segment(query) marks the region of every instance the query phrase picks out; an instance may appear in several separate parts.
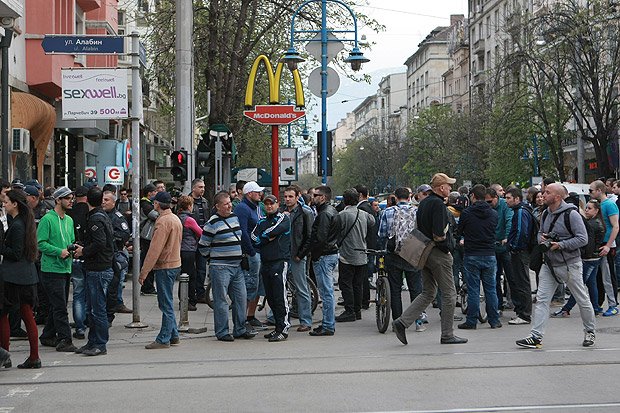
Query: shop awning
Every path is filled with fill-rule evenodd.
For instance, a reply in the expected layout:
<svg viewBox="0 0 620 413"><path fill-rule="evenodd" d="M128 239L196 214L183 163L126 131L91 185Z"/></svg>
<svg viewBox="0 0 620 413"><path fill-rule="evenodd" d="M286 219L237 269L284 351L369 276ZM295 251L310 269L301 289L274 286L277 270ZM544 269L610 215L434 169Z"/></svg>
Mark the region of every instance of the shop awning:
<svg viewBox="0 0 620 413"><path fill-rule="evenodd" d="M38 180L43 183L43 165L48 146L52 138L56 120L56 114L54 109L51 105L39 98L31 94L13 91L11 94L11 128L24 128L29 130L31 138L37 150L37 158L36 162L38 170Z"/></svg>

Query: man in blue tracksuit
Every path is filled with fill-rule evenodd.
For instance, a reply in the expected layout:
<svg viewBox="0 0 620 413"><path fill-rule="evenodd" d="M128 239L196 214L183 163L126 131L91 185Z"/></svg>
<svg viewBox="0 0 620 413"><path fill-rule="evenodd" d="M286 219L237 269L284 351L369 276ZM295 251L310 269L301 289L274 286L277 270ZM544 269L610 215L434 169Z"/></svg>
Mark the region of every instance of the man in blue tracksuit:
<svg viewBox="0 0 620 413"><path fill-rule="evenodd" d="M530 206L523 202L521 189L516 188L512 188L505 192L507 205L513 210L513 217L507 243L508 248L511 254L511 260L512 274L508 274L508 282L516 316L508 322L512 325L530 324L531 320L532 309L531 286L529 274L529 266L530 254L528 250L532 235L532 228L535 218L532 213Z"/></svg>
<svg viewBox="0 0 620 413"><path fill-rule="evenodd" d="M287 339L290 326L288 319L289 311L285 285L287 276L291 250L290 229L290 221L288 215L278 211L279 205L277 198L271 194L263 199L266 211L266 217L258 222L251 235L252 242L261 249L261 268L260 272L263 280L267 301L273 312L276 326L274 330L264 336L271 342L283 341Z"/></svg>

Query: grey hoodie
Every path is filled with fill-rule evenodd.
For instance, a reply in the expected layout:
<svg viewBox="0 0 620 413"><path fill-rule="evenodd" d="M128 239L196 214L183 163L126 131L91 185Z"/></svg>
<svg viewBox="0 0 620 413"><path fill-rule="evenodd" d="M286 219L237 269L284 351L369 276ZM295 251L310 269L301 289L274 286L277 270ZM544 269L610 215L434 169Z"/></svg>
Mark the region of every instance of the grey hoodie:
<svg viewBox="0 0 620 413"><path fill-rule="evenodd" d="M588 242L588 237L586 228L576 206L568 204L562 201L558 209L552 213L549 209L543 222L541 222L538 238L540 240L542 233L548 233L555 216L569 210L570 224L574 237L565 226L565 217L559 216L555 223L553 230L558 236L560 240L560 250L548 251L546 255L550 264L554 267L578 262L581 260L580 247L585 246Z"/></svg>

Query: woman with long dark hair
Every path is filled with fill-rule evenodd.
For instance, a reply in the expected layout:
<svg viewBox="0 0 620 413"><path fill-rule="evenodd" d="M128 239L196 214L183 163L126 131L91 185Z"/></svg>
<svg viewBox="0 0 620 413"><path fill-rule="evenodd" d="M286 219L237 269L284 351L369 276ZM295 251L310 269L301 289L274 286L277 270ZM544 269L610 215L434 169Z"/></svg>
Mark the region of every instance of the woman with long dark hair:
<svg viewBox="0 0 620 413"><path fill-rule="evenodd" d="M12 218L4 239L2 271L4 283L4 291L5 309L0 316L0 344L7 352L9 348L10 329L7 309L17 307L25 324L30 346L30 356L17 368L41 368L41 362L38 352L38 332L32 309L37 303L37 285L38 277L34 262L38 253L35 222L32 210L27 205L25 193L20 190L11 190L5 195L4 206L6 213Z"/></svg>

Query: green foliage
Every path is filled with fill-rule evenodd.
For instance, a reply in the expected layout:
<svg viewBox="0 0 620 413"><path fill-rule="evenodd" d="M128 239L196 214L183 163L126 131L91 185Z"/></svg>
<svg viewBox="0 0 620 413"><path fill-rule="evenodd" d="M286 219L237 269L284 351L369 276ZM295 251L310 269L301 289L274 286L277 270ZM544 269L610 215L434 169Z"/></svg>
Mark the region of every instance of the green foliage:
<svg viewBox="0 0 620 413"><path fill-rule="evenodd" d="M481 182L485 181L486 155L487 148L482 132L481 119L472 115L453 113L449 106L437 105L421 111L418 118L414 119L408 132L408 142L409 154L405 169L411 181L415 185L429 182L432 175L438 172L443 172L451 176L455 176L459 181L468 180L475 182Z"/></svg>

